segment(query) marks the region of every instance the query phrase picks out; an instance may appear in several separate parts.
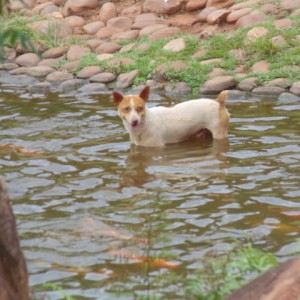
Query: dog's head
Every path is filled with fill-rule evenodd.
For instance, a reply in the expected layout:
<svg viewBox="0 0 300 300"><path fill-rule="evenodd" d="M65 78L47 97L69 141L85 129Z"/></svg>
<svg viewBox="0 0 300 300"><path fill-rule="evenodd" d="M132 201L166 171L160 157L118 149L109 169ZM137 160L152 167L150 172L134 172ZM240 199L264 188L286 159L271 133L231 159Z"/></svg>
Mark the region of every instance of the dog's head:
<svg viewBox="0 0 300 300"><path fill-rule="evenodd" d="M150 91L150 86L145 86L141 92L137 95L122 95L121 93L113 91L112 97L113 95L113 103L117 105L118 109L118 114L129 127L134 130L139 127L139 125L143 122L145 113L145 109L146 103L149 97Z"/></svg>

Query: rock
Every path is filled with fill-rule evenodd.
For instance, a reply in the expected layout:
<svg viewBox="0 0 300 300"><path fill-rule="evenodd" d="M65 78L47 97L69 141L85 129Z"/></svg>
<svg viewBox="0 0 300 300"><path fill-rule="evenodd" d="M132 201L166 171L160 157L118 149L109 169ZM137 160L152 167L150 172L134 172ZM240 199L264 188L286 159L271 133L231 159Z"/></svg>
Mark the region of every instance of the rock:
<svg viewBox="0 0 300 300"><path fill-rule="evenodd" d="M255 88L256 86L257 88L258 83L258 79L255 77L249 77L251 78L247 78L241 81L238 85L238 89L242 90L243 91L249 91L249 92Z"/></svg>
<svg viewBox="0 0 300 300"><path fill-rule="evenodd" d="M155 14L151 13L146 13L137 16L133 24L132 25L132 29L142 29L148 26L158 24L167 24L167 21L163 19L156 16Z"/></svg>
<svg viewBox="0 0 300 300"><path fill-rule="evenodd" d="M54 5L53 2L49 1L48 2L42 3L33 7L32 11L37 14L40 14L43 9L49 6L53 6Z"/></svg>
<svg viewBox="0 0 300 300"><path fill-rule="evenodd" d="M221 91L234 88L236 86L236 82L233 76L222 76L213 79L207 80L201 88L200 86L200 93L203 94L215 94L221 92Z"/></svg>
<svg viewBox="0 0 300 300"><path fill-rule="evenodd" d="M287 92L283 92L283 93L279 95L278 100L285 103L291 103L298 102L300 99L300 97L297 96L291 93Z"/></svg>
<svg viewBox="0 0 300 300"><path fill-rule="evenodd" d="M168 27L166 24L153 24L155 25L151 25L144 27L141 31L140 29L139 36L141 36L150 35L155 32L159 30L164 29Z"/></svg>
<svg viewBox="0 0 300 300"><path fill-rule="evenodd" d="M90 53L91 52L90 48L81 46L82 45L71 45L67 53L67 59L70 60L75 60L79 59L84 56Z"/></svg>
<svg viewBox="0 0 300 300"><path fill-rule="evenodd" d="M281 0L280 8L283 10L289 11L290 12L300 7L300 0Z"/></svg>
<svg viewBox="0 0 300 300"><path fill-rule="evenodd" d="M203 30L199 33L199 38L206 38L211 37L216 34L218 33L218 25L210 25L208 26Z"/></svg>
<svg viewBox="0 0 300 300"><path fill-rule="evenodd" d="M177 27L167 27L167 28L156 31L149 36L149 40L157 40L165 38L172 36L176 34L178 34L182 31Z"/></svg>
<svg viewBox="0 0 300 300"><path fill-rule="evenodd" d="M9 74L5 71L1 72L0 70L0 82L6 84L13 86L17 85L18 86L23 86L27 87L30 85L37 83L39 81L35 78L31 77L27 75L11 75Z"/></svg>
<svg viewBox="0 0 300 300"><path fill-rule="evenodd" d="M288 44L286 40L283 36L280 35L272 37L271 42L274 48L284 48L289 45Z"/></svg>
<svg viewBox="0 0 300 300"><path fill-rule="evenodd" d="M267 35L269 31L267 28L263 27L255 27L253 28L247 32L246 39L246 41L250 41L251 42L255 41L259 38L261 38Z"/></svg>
<svg viewBox="0 0 300 300"><path fill-rule="evenodd" d="M150 47L150 43L146 43L148 42L144 43L143 43L138 46L136 50L140 52L146 52Z"/></svg>
<svg viewBox="0 0 300 300"><path fill-rule="evenodd" d="M8 2L10 11L11 10L14 11L25 9L32 9L34 6L34 1L32 0L12 0ZM3 3L2 6L4 3L3 1Z"/></svg>
<svg viewBox="0 0 300 300"><path fill-rule="evenodd" d="M78 13L88 9L94 9L98 7L98 0L68 0L65 5L63 9L63 14L64 16L68 16L73 13Z"/></svg>
<svg viewBox="0 0 300 300"><path fill-rule="evenodd" d="M192 91L191 87L190 87L184 82L180 82L173 84L174 83L169 83L166 85L164 90L166 95L170 97L179 97L188 96Z"/></svg>
<svg viewBox="0 0 300 300"><path fill-rule="evenodd" d="M138 72L137 70L133 70L133 71L126 73L120 74L117 78L116 88L121 89L127 88L131 86L134 80L138 74Z"/></svg>
<svg viewBox="0 0 300 300"><path fill-rule="evenodd" d="M113 34L111 37L111 40L114 41L131 40L137 39L139 36L139 30L131 30L123 32Z"/></svg>
<svg viewBox="0 0 300 300"><path fill-rule="evenodd" d="M59 12L59 8L55 5L51 4L53 5L49 5L44 8L40 11L40 14L44 16L50 15L56 12Z"/></svg>
<svg viewBox="0 0 300 300"><path fill-rule="evenodd" d="M231 6L235 3L235 0L208 0L206 6L207 7L215 7L219 9L226 8L230 7Z"/></svg>
<svg viewBox="0 0 300 300"><path fill-rule="evenodd" d="M29 91L32 92L44 92L49 91L52 87L51 83L47 82L39 82L29 87Z"/></svg>
<svg viewBox="0 0 300 300"><path fill-rule="evenodd" d="M270 87L265 86L261 87L257 87L252 90L252 94L263 95L275 96L280 94L286 91L284 90L286 89L279 87Z"/></svg>
<svg viewBox="0 0 300 300"><path fill-rule="evenodd" d="M223 300L255 300L253 299L276 300L282 299L289 300L297 300L300 292L300 258L293 258L270 269L246 285L241 288L237 290Z"/></svg>
<svg viewBox="0 0 300 300"><path fill-rule="evenodd" d="M293 24L293 23L291 19L283 18L285 19L275 20L274 23L276 29L288 28L294 25Z"/></svg>
<svg viewBox="0 0 300 300"><path fill-rule="evenodd" d="M106 2L108 3L104 3L101 8L100 11L99 16L100 14L100 20L105 23L110 19L117 17L117 10L115 4L111 2Z"/></svg>
<svg viewBox="0 0 300 300"><path fill-rule="evenodd" d="M208 52L208 49L204 48L198 51L194 54L192 56L193 59L197 58L201 58L205 56Z"/></svg>
<svg viewBox="0 0 300 300"><path fill-rule="evenodd" d="M300 81L296 81L298 82L294 82L291 87L290 90L290 92L298 96L300 96Z"/></svg>
<svg viewBox="0 0 300 300"><path fill-rule="evenodd" d="M193 11L204 8L206 6L207 0L189 0L186 5L186 10L189 11Z"/></svg>
<svg viewBox="0 0 300 300"><path fill-rule="evenodd" d="M186 26L190 26L198 22L199 21L197 17L193 15L189 14L178 14L173 17L171 17L168 19L168 23L169 25L177 27L177 26L181 27Z"/></svg>
<svg viewBox="0 0 300 300"><path fill-rule="evenodd" d="M300 8L295 10L294 10L291 15L292 16L299 16L300 14Z"/></svg>
<svg viewBox="0 0 300 300"><path fill-rule="evenodd" d="M245 59L245 54L243 49L232 49L228 52L237 60L240 61L244 61Z"/></svg>
<svg viewBox="0 0 300 300"><path fill-rule="evenodd" d="M239 19L236 23L236 28L238 28L252 26L260 22L261 22L265 21L266 17L266 15L260 11L259 10L255 10L251 12L251 13L244 16Z"/></svg>
<svg viewBox="0 0 300 300"><path fill-rule="evenodd" d="M179 12L183 4L183 0L174 0L166 2L163 0L145 0L143 6L143 11L147 13L147 12L151 13L164 14L170 15Z"/></svg>
<svg viewBox="0 0 300 300"><path fill-rule="evenodd" d="M46 51L42 54L42 58L46 59L53 58L57 58L62 56L67 53L68 49L69 51L70 46L61 46L59 47L53 48Z"/></svg>
<svg viewBox="0 0 300 300"><path fill-rule="evenodd" d="M94 21L96 22L92 22L88 24L87 24L82 28L85 33L92 35L96 34L99 30L105 27L105 26L104 22L100 21Z"/></svg>
<svg viewBox="0 0 300 300"><path fill-rule="evenodd" d="M61 20L65 19L64 18L63 14L59 11L55 11L57 12L53 12L47 16L50 17L51 17L55 19Z"/></svg>
<svg viewBox="0 0 300 300"><path fill-rule="evenodd" d="M110 37L113 36L111 35L124 31L118 28L113 27L109 27L105 26L107 27L102 28L97 32L96 37L100 39L105 39Z"/></svg>
<svg viewBox="0 0 300 300"><path fill-rule="evenodd" d="M105 41L101 39L90 39L92 40L88 40L86 43L87 46L90 47L91 50L93 51L99 46L104 43L105 43Z"/></svg>
<svg viewBox="0 0 300 300"><path fill-rule="evenodd" d="M122 57L120 58L112 58L108 63L109 66L112 67L117 68L121 66L122 65L130 65L135 63L135 61L131 58L126 57Z"/></svg>
<svg viewBox="0 0 300 300"><path fill-rule="evenodd" d="M101 54L97 56L97 60L102 61L109 60L113 58L114 56L113 54L103 53L105 54Z"/></svg>
<svg viewBox="0 0 300 300"><path fill-rule="evenodd" d="M69 61L64 64L60 67L61 71L66 71L70 73L73 73L79 68L80 64L80 60L78 59L79 60L75 60Z"/></svg>
<svg viewBox="0 0 300 300"><path fill-rule="evenodd" d="M64 59L63 55L62 57L54 58L45 59L41 61L38 65L39 66L56 66L54 65L60 62Z"/></svg>
<svg viewBox="0 0 300 300"><path fill-rule="evenodd" d="M142 5L140 4L136 4L128 7L125 7L120 13L121 16L125 16L129 18L133 21L135 20L138 15L142 14Z"/></svg>
<svg viewBox="0 0 300 300"><path fill-rule="evenodd" d="M289 86L287 80L284 78L277 78L275 79L270 81L265 85L270 87L274 86L278 87L287 88Z"/></svg>
<svg viewBox="0 0 300 300"><path fill-rule="evenodd" d="M214 58L212 59L204 60L199 63L202 65L207 65L214 64L218 64L222 62L222 59L220 58Z"/></svg>
<svg viewBox="0 0 300 300"><path fill-rule="evenodd" d="M228 15L226 19L227 22L232 23L236 22L239 19L244 16L249 14L252 10L251 8L244 8L242 9L238 9L240 10L233 11L230 13Z"/></svg>
<svg viewBox="0 0 300 300"><path fill-rule="evenodd" d="M86 82L82 79L71 79L66 81L65 81L61 83L58 87L59 90L65 93L68 92L75 91L79 88L83 86L85 83Z"/></svg>
<svg viewBox="0 0 300 300"><path fill-rule="evenodd" d="M98 66L88 66L86 67L85 67L81 70L78 72L77 77L81 79L86 79L91 77L97 74L98 74L102 71L100 67Z"/></svg>
<svg viewBox="0 0 300 300"><path fill-rule="evenodd" d="M33 53L25 53L27 54L20 55L20 56L16 58L15 63L16 63L21 66L26 67L28 67L37 66L37 65L41 60L39 56L37 54Z"/></svg>
<svg viewBox="0 0 300 300"><path fill-rule="evenodd" d="M198 18L200 22L207 22L207 19L208 15L215 11L217 11L217 8L213 7L208 7L204 9L199 13Z"/></svg>
<svg viewBox="0 0 300 300"><path fill-rule="evenodd" d="M78 16L69 16L64 19L64 22L73 29L78 27L80 28L84 26L86 22L85 21L82 17Z"/></svg>
<svg viewBox="0 0 300 300"><path fill-rule="evenodd" d="M168 80L168 79L165 74L166 71L171 71L169 70L177 71L177 72L182 70L186 68L187 66L187 64L181 61L175 61L170 64L165 63L157 67L154 74L154 80L158 82L164 82Z"/></svg>
<svg viewBox="0 0 300 300"><path fill-rule="evenodd" d="M278 6L274 3L267 3L263 5L262 5L260 9L262 12L268 15L277 15L278 13Z"/></svg>
<svg viewBox="0 0 300 300"><path fill-rule="evenodd" d="M27 74L27 72L29 68L30 67L19 67L18 65L18 68L13 69L9 71L9 74L12 75L16 75ZM1 64L0 66L0 71L1 69Z"/></svg>
<svg viewBox="0 0 300 300"><path fill-rule="evenodd" d="M17 55L16 50L12 48L5 46L3 46L3 57L6 62L13 62L15 59Z"/></svg>
<svg viewBox="0 0 300 300"><path fill-rule="evenodd" d="M62 20L51 19L47 20L39 21L29 24L29 25L35 33L43 35L44 34L52 36L57 39L62 39L71 36L73 32L72 28Z"/></svg>
<svg viewBox="0 0 300 300"><path fill-rule="evenodd" d="M258 61L260 62L257 62L251 67L251 71L254 72L265 73L269 71L269 65L267 61Z"/></svg>
<svg viewBox="0 0 300 300"><path fill-rule="evenodd" d="M117 77L116 75L110 72L104 72L93 76L90 78L90 82L95 82L108 83L114 81Z"/></svg>
<svg viewBox="0 0 300 300"><path fill-rule="evenodd" d="M163 48L166 51L175 52L179 52L185 49L186 47L185 42L183 38L177 38L179 39L172 40L166 44Z"/></svg>
<svg viewBox="0 0 300 300"><path fill-rule="evenodd" d="M250 0L242 2L241 2L230 7L232 8L230 8L232 11L241 9L246 8L248 8L256 5L260 3L258 2L261 2L261 0Z"/></svg>
<svg viewBox="0 0 300 300"><path fill-rule="evenodd" d="M100 46L96 48L95 52L100 54L103 53L111 54L117 52L121 47L118 43L114 42L106 42L100 45Z"/></svg>
<svg viewBox="0 0 300 300"><path fill-rule="evenodd" d="M15 63L3 63L5 64L0 64L0 70L6 70L8 71L13 70L18 68L19 70L19 65Z"/></svg>
<svg viewBox="0 0 300 300"><path fill-rule="evenodd" d="M246 69L247 69L245 65L238 65L235 67L236 77L239 73L243 73L241 74L239 75L241 75L244 73L246 73Z"/></svg>
<svg viewBox="0 0 300 300"><path fill-rule="evenodd" d="M230 12L229 10L225 9L219 9L214 11L207 16L207 20L208 24L212 25L213 24L218 24L223 23L226 19Z"/></svg>
<svg viewBox="0 0 300 300"><path fill-rule="evenodd" d="M58 85L63 82L68 80L73 79L73 75L69 73L60 71L55 71L57 72L53 72L48 75L47 74L46 80L55 85Z"/></svg>
<svg viewBox="0 0 300 300"><path fill-rule="evenodd" d="M227 99L234 100L239 100L245 98L246 94L247 93L239 90L232 89L234 90L228 90L228 94Z"/></svg>
<svg viewBox="0 0 300 300"><path fill-rule="evenodd" d="M84 94L90 95L91 94L107 93L108 91L108 90L105 84L101 83L93 83L89 84L86 84L78 90Z"/></svg>
<svg viewBox="0 0 300 300"><path fill-rule="evenodd" d="M131 29L132 21L130 18L126 17L114 17L116 18L112 18L107 21L107 27L111 28L115 28L119 30L120 31L127 31Z"/></svg>
<svg viewBox="0 0 300 300"><path fill-rule="evenodd" d="M128 44L122 47L119 51L119 53L126 53L131 51L136 45L135 43L130 43L132 44Z"/></svg>
<svg viewBox="0 0 300 300"><path fill-rule="evenodd" d="M208 75L209 78L220 77L218 76L223 76L225 72L225 70L221 68L213 68L213 69Z"/></svg>
<svg viewBox="0 0 300 300"><path fill-rule="evenodd" d="M36 66L27 69L27 74L30 76L40 78L45 77L49 74L55 71L55 69L48 66Z"/></svg>

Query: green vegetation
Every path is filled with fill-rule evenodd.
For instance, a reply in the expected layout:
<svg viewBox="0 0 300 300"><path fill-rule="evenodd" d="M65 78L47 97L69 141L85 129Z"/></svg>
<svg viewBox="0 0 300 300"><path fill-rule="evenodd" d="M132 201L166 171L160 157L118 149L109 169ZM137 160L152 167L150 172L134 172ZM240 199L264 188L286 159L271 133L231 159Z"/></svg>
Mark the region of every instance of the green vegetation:
<svg viewBox="0 0 300 300"><path fill-rule="evenodd" d="M251 244L241 247L236 247L224 254L219 256L211 255L207 255L203 260L203 267L196 271L195 274L190 275L187 280L186 290L186 294L190 299L197 300L218 300L223 298L242 286L246 284L260 274L277 264L276 257L272 254L263 252L255 248Z"/></svg>
<svg viewBox="0 0 300 300"><path fill-rule="evenodd" d="M164 45L175 37L154 41L150 41L144 37L131 41L122 41L121 45L135 44L129 52L117 53L113 57L123 59L132 59L133 63L113 65L106 61L98 61L95 54L90 54L82 57L80 65L74 72L78 72L81 68L91 65L99 65L103 70L118 73L127 72L138 69L139 73L135 81L136 85L154 77L158 67L165 63L165 67L162 72L166 79L172 82L184 81L196 92L201 85L209 78L209 73L216 67L222 68L225 75L235 75L238 65L244 65L246 74L236 79L256 76L261 84L279 77L286 79L287 84L300 79L300 73L297 67L300 63L300 40L298 30L300 23L300 16L289 16L293 22L293 26L277 29L274 25L274 18L270 16L267 21L254 26L264 26L269 30L267 35L252 42L246 42L247 32L252 28L243 28L226 33L218 34L202 41L195 35L177 35L185 40L186 48L182 51L176 53L163 50ZM57 34L58 28L54 22L42 36L37 36L28 25L29 24L42 19L38 16L26 17L19 14L0 15L0 22L3 26L0 31L0 46L4 44L15 47L20 40L25 46L25 37L33 41L37 41L47 47L51 48L67 44L82 44L85 42L73 37L67 40L59 38ZM250 70L254 63L265 59L269 64L271 70L267 73L255 73ZM277 46L272 42L272 38L280 35L285 39L285 43ZM237 48L245 56L241 59L230 51ZM202 64L203 61L216 58L220 60L207 64ZM179 61L186 66L180 68L174 67L174 63ZM196 52L206 49L202 56L192 57ZM6 30L13 30L19 34L6 32Z"/></svg>
<svg viewBox="0 0 300 300"><path fill-rule="evenodd" d="M64 300L73 300L75 299L71 296L67 294L66 293L63 288L62 288L56 284L52 283L48 282L50 283L46 283L42 285L44 286L42 287L50 289L54 291L56 291L62 296Z"/></svg>

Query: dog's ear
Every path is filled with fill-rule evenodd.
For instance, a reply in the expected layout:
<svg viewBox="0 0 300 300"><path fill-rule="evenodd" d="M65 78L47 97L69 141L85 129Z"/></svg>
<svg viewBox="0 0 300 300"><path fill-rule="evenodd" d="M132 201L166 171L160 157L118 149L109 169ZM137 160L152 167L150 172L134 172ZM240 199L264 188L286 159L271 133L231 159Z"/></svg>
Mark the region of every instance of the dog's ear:
<svg viewBox="0 0 300 300"><path fill-rule="evenodd" d="M146 101L148 101L149 96L150 92L150 88L149 86L145 86L141 92L140 91L139 97Z"/></svg>
<svg viewBox="0 0 300 300"><path fill-rule="evenodd" d="M112 94L113 98L113 102L115 105L119 105L119 104L122 100L123 99L123 95L120 93L114 91Z"/></svg>

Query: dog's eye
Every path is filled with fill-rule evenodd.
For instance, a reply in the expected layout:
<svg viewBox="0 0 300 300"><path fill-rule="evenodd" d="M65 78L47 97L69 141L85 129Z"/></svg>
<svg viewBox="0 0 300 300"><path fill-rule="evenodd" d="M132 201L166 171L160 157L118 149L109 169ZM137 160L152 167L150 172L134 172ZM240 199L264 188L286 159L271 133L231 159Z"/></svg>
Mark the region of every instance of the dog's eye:
<svg viewBox="0 0 300 300"><path fill-rule="evenodd" d="M136 110L138 111L136 112L142 112L143 111L143 107L142 106L138 106Z"/></svg>
<svg viewBox="0 0 300 300"><path fill-rule="evenodd" d="M129 112L130 111L130 107L124 107L123 110L125 113Z"/></svg>

